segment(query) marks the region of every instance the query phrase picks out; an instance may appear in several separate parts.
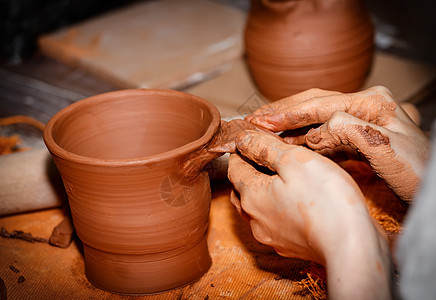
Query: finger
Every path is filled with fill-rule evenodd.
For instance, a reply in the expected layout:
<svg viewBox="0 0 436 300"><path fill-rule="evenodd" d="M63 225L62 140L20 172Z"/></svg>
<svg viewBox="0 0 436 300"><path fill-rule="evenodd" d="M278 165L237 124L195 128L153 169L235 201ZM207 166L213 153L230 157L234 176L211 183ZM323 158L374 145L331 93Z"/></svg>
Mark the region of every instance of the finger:
<svg viewBox="0 0 436 300"><path fill-rule="evenodd" d="M343 145L347 145L359 150L363 155L367 157L374 153L389 149L390 140L388 136L394 133L383 127L366 122L349 114L337 111L333 114L330 120L319 127L308 132L305 139L308 146L313 149L318 150L329 148L331 149Z"/></svg>
<svg viewBox="0 0 436 300"><path fill-rule="evenodd" d="M231 202L235 207L238 212L242 217L248 221L250 220L250 218L248 214L242 209L241 205L241 201L237 195L236 194L234 190L232 190L230 194L230 200Z"/></svg>
<svg viewBox="0 0 436 300"><path fill-rule="evenodd" d="M295 145L303 145L305 142L305 135L301 135L299 136L287 136L283 137L283 141L288 144Z"/></svg>
<svg viewBox="0 0 436 300"><path fill-rule="evenodd" d="M266 185L271 182L271 176L262 173L258 171L251 165L243 159L240 155L236 154L232 154L229 156L228 177L233 184L235 188L239 193L241 197L245 194L247 190L254 189L260 189Z"/></svg>
<svg viewBox="0 0 436 300"><path fill-rule="evenodd" d="M361 92L346 94L337 93L314 97L302 102L294 104L280 110L267 113L253 117L250 121L254 124L267 128L273 131L279 131L293 129L315 124L323 123L330 119L332 114L337 111L347 112L365 121L376 123L380 125L387 124L391 118L395 115L395 109L397 106L390 93L386 88L376 87Z"/></svg>
<svg viewBox="0 0 436 300"><path fill-rule="evenodd" d="M414 104L410 103L400 103L401 107L405 112L412 120L415 124L419 126L421 122L421 118L420 113L416 106Z"/></svg>
<svg viewBox="0 0 436 300"><path fill-rule="evenodd" d="M283 140L286 144L303 145L305 142L305 136L310 129L314 128L314 126L307 126L309 127L305 127L292 130L288 130L284 131L279 135Z"/></svg>
<svg viewBox="0 0 436 300"><path fill-rule="evenodd" d="M344 161L351 160L362 160L362 156L361 153L352 148L348 146L343 145L333 148L334 149L327 148L319 150L314 151L318 153L329 158L333 161L337 163Z"/></svg>
<svg viewBox="0 0 436 300"><path fill-rule="evenodd" d="M338 92L325 90L314 88L302 92L297 94L292 95L271 103L263 106L256 110L253 114L246 117L245 120L250 122L254 117L263 115L264 114L269 114L273 112L276 112L283 109L295 104L305 101L314 97L319 97L323 96L337 94L341 94Z"/></svg>
<svg viewBox="0 0 436 300"><path fill-rule="evenodd" d="M250 131L246 131L239 134L236 139L236 146L240 153L245 157L261 166L266 167L280 174L280 172L284 165L280 158L287 152L300 146L293 145L289 145L271 136L261 132Z"/></svg>

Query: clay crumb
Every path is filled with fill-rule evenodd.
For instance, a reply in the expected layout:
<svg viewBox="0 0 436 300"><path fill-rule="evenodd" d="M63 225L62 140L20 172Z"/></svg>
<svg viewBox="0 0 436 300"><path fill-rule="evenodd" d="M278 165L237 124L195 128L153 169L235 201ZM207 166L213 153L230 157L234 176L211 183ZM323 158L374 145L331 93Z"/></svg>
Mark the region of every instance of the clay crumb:
<svg viewBox="0 0 436 300"><path fill-rule="evenodd" d="M25 277L21 275L21 276L18 277L17 283L20 284L25 281Z"/></svg>
<svg viewBox="0 0 436 300"><path fill-rule="evenodd" d="M5 238L17 239L32 243L38 242L39 243L47 243L50 241L46 238L38 237L33 237L31 233L27 233L19 230L15 230L11 232L9 232L3 227L1 227L0 232L0 237Z"/></svg>
<svg viewBox="0 0 436 300"><path fill-rule="evenodd" d="M18 273L21 271L12 265L9 266L9 267L13 272Z"/></svg>
<svg viewBox="0 0 436 300"><path fill-rule="evenodd" d="M368 125L363 128L362 126L358 125L357 125L360 132L364 137L367 141L370 146L389 145L390 141L388 137L383 135L380 131L375 129Z"/></svg>
<svg viewBox="0 0 436 300"><path fill-rule="evenodd" d="M68 217L64 217L64 219L56 226L55 226L49 239L49 241L50 245L51 245L63 248L67 248L71 243L73 237L74 229L71 219Z"/></svg>

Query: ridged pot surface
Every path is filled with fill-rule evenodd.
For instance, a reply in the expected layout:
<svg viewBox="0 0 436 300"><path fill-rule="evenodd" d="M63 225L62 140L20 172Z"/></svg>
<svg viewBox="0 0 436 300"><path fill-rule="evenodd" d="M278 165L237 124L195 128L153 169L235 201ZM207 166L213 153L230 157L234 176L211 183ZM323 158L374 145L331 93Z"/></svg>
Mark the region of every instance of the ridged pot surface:
<svg viewBox="0 0 436 300"><path fill-rule="evenodd" d="M207 247L206 238L211 195L208 174L200 171L197 177L188 179L179 172L186 158L209 142L219 128L220 116L216 108L206 101L183 92L160 90L123 90L99 95L79 101L58 112L48 123L44 133L44 140L61 174L68 197L75 229L84 246L85 267L88 280L101 289L119 293L131 293L142 294L160 292L186 284L202 275L210 267L211 261Z"/></svg>
<svg viewBox="0 0 436 300"><path fill-rule="evenodd" d="M344 92L352 92L357 90L362 84L370 68L372 62L374 43L372 22L363 1L359 0L310 0L300 1L296 0L280 1L252 0L250 10L245 29L245 47L248 66L259 91L268 99L274 101L311 88L319 88Z"/></svg>

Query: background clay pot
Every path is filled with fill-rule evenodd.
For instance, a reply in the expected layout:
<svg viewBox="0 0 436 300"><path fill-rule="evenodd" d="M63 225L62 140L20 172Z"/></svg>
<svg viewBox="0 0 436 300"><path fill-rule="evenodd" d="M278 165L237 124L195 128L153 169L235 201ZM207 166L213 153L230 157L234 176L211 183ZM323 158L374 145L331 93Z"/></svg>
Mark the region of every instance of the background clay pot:
<svg viewBox="0 0 436 300"><path fill-rule="evenodd" d="M101 289L122 293L154 293L181 286L197 278L207 271L211 263L206 241L211 194L208 174L199 170L194 176L187 177L180 173L181 167L192 154L205 146L219 129L220 115L216 108L205 100L182 92L159 90L124 90L99 95L76 102L57 113L48 123L43 137L62 177L68 196L75 229L83 244L87 279Z"/></svg>
<svg viewBox="0 0 436 300"><path fill-rule="evenodd" d="M293 0L282 1L262 0L252 0L250 12L247 21L245 31L245 46L248 64L254 80L262 94L270 100L277 100L313 87L344 92L352 92L357 90L362 84L371 64L374 44L373 35L373 27L363 0L307 0L303 1Z"/></svg>

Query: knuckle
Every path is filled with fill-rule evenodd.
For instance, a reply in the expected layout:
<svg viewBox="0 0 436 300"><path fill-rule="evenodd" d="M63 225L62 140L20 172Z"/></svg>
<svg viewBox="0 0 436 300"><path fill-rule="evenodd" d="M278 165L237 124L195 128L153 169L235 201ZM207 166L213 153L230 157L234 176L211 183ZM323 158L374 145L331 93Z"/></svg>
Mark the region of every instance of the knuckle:
<svg viewBox="0 0 436 300"><path fill-rule="evenodd" d="M387 87L383 86L375 86L369 90L373 93L371 94L379 97L373 97L377 100L381 102L382 102L386 101L391 102L395 101L393 96L391 92Z"/></svg>
<svg viewBox="0 0 436 300"><path fill-rule="evenodd" d="M331 117L327 122L327 127L330 132L337 130L337 128L343 128L346 124L350 123L352 116L345 112L341 111L337 111L333 113Z"/></svg>

